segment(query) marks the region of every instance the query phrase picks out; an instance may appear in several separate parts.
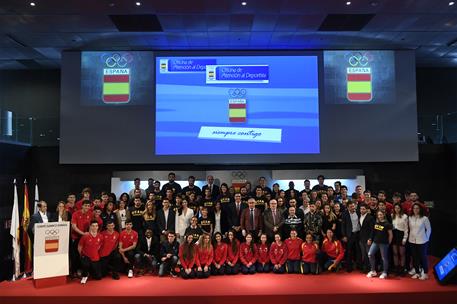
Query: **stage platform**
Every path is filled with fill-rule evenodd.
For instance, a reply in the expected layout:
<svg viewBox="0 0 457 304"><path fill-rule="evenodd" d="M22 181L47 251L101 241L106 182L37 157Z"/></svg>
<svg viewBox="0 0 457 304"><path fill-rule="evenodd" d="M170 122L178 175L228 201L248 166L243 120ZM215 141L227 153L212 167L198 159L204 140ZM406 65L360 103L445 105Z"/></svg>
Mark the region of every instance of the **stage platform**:
<svg viewBox="0 0 457 304"><path fill-rule="evenodd" d="M341 304L346 303L357 304L361 303L380 304L408 303L421 304L431 304L457 303L457 285L440 286L433 277L426 281L413 280L408 277L401 278L391 277L386 280L375 278L366 278L364 274L357 272L349 273L325 273L318 276L261 274L211 277L205 280L186 280L168 277L162 278L148 275L129 279L125 275L118 281L107 278L100 281L89 280L86 285L82 285L76 279L63 286L38 289L34 288L32 279L13 282L6 282L0 283L0 304L20 304L24 303L43 304L63 303L68 304L104 304L157 303L163 304L172 303L200 303L229 304L238 303L262 304L313 303L325 304L330 301Z"/></svg>

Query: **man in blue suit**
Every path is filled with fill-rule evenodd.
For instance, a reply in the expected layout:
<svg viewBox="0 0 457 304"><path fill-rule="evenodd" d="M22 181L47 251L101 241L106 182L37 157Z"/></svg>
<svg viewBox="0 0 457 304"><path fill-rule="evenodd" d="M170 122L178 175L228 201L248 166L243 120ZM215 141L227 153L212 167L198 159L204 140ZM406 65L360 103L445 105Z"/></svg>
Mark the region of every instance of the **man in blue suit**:
<svg viewBox="0 0 457 304"><path fill-rule="evenodd" d="M52 219L50 212L47 211L47 204L45 201L41 201L37 204L38 208L38 212L32 215L30 219L30 222L27 229L28 234L33 244L34 236L34 225L37 223L47 223L53 220Z"/></svg>

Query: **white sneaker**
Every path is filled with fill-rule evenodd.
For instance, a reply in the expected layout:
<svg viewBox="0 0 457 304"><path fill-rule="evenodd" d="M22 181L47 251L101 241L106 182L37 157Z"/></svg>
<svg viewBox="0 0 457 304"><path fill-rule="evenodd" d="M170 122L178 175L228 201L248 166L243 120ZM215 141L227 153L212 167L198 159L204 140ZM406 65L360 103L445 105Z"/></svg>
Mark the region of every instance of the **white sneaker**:
<svg viewBox="0 0 457 304"><path fill-rule="evenodd" d="M388 274L383 272L379 277L379 279L386 279L388 275L386 275Z"/></svg>
<svg viewBox="0 0 457 304"><path fill-rule="evenodd" d="M366 275L367 277L368 278L376 277L377 275L376 271L371 271Z"/></svg>
<svg viewBox="0 0 457 304"><path fill-rule="evenodd" d="M419 274L415 274L410 277L413 279L417 279L421 276Z"/></svg>
<svg viewBox="0 0 457 304"><path fill-rule="evenodd" d="M416 274L416 272L414 268L413 268L407 273L412 276Z"/></svg>
<svg viewBox="0 0 457 304"><path fill-rule="evenodd" d="M87 275L85 278L84 276L81 280L81 284L86 284L86 283L88 279Z"/></svg>
<svg viewBox="0 0 457 304"><path fill-rule="evenodd" d="M424 273L423 272L419 278L419 280L428 280L429 276L428 278L428 274Z"/></svg>
<svg viewBox="0 0 457 304"><path fill-rule="evenodd" d="M133 276L133 270L129 270L128 273L128 278L132 278Z"/></svg>

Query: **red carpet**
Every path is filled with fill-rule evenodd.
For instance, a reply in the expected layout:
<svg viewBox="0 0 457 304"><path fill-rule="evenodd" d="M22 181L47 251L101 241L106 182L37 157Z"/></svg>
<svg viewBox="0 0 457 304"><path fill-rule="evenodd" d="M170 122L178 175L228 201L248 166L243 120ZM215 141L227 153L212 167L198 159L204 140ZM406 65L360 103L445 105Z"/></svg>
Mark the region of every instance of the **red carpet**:
<svg viewBox="0 0 457 304"><path fill-rule="evenodd" d="M407 277L403 278L391 277L385 281L377 278L369 279L357 272L349 274L341 272L337 274L323 274L316 276L264 274L211 277L205 280L192 280L186 281L180 278L160 278L153 276L147 276L129 279L124 275L118 282L106 277L101 281L90 281L85 285L81 285L76 279L64 286L40 289L33 288L32 280L26 280L15 282L4 282L0 284L0 304L17 304L21 303L48 304L57 303L71 304L75 303L120 304L141 303L138 301L147 301L151 303L203 303L232 304L236 301L267 304L303 303L312 299L313 303L323 304L331 301L335 303L368 304L387 304L401 303L428 304L457 303L457 286L440 286L433 277L426 281L413 280Z"/></svg>

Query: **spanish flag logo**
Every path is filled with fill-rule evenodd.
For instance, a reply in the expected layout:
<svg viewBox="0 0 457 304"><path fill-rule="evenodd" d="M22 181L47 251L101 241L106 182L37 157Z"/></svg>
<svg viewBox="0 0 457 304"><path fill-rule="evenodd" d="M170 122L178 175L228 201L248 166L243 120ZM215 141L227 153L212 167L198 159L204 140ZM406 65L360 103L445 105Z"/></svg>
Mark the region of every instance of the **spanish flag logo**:
<svg viewBox="0 0 457 304"><path fill-rule="evenodd" d="M132 60L131 56L127 54L112 54L105 59L105 67L103 70L103 89L102 98L104 103L128 103L130 100L130 83L131 79L129 66Z"/></svg>
<svg viewBox="0 0 457 304"><path fill-rule="evenodd" d="M57 238L46 238L45 241L45 253L50 253L57 252L59 249L59 239Z"/></svg>
<svg viewBox="0 0 457 304"><path fill-rule="evenodd" d="M352 102L367 102L371 101L373 96L372 89L372 75L370 67L347 67L347 99Z"/></svg>
<svg viewBox="0 0 457 304"><path fill-rule="evenodd" d="M242 123L246 122L247 118L246 109L246 99L242 98L238 98L234 99L229 99L229 121L232 123Z"/></svg>

